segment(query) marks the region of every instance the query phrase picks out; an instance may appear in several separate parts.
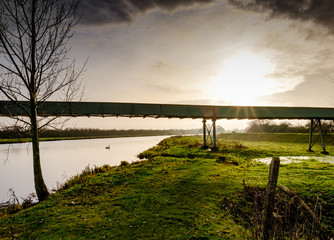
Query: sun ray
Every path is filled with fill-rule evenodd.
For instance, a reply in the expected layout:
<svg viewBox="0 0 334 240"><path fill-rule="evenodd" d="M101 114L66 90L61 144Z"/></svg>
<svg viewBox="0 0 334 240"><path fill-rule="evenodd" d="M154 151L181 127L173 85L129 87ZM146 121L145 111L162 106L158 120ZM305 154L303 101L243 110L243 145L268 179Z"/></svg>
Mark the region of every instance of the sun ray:
<svg viewBox="0 0 334 240"><path fill-rule="evenodd" d="M274 79L269 78L268 75L274 70L274 66L268 59L250 52L240 52L225 61L221 70L211 81L210 90L210 96L213 102L213 103L224 102L235 105L257 105L266 104L259 102L258 98L275 92L277 84Z"/></svg>

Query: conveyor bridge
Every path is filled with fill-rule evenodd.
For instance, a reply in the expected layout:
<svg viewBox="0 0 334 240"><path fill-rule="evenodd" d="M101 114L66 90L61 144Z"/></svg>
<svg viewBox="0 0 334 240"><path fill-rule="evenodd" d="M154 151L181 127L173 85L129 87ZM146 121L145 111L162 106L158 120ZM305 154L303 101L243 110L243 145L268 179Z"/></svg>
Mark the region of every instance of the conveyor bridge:
<svg viewBox="0 0 334 240"><path fill-rule="evenodd" d="M48 101L39 103L37 111L39 116L60 116L79 117L83 116L112 117L120 117L161 118L178 118L203 119L203 133L204 147L207 147L207 141L208 137L212 137L212 149L216 148L216 120L223 119L283 119L310 120L311 122L309 141L309 150L312 151L312 147L320 137L323 153L327 153L325 147L324 135L321 124L321 120L334 120L334 108L300 107L277 107L255 106L230 106L208 105L161 104L141 103L103 102L70 102ZM17 104L9 101L0 101L0 116L29 116L29 102L25 101L21 101ZM319 134L314 141L313 137L316 129L319 129ZM211 127L206 126L208 119L212 121Z"/></svg>

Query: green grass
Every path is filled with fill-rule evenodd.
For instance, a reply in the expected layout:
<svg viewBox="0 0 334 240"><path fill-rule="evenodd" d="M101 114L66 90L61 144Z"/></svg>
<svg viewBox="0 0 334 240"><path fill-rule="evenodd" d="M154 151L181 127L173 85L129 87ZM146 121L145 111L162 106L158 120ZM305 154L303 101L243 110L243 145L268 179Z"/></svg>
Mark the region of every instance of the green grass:
<svg viewBox="0 0 334 240"><path fill-rule="evenodd" d="M304 150L308 148L297 133L286 136L275 134L262 135L262 142L256 137L245 134L223 134L218 137L218 152L212 152L201 148L201 137L173 137L163 141L158 145L140 154L141 158L149 158L147 160L117 167L106 166L84 172L79 176L75 176L56 193L50 196L48 200L10 215L4 209L0 214L0 239L153 239L254 239L258 234L259 217L261 208L256 194L262 194L267 182L269 166L262 164L252 164L253 158L276 156L320 156L318 152L310 153ZM279 183L295 191L320 217L320 207L322 224L329 237L334 231L332 224L334 220L334 165L311 160L280 166ZM307 213L301 212L306 215L300 225L313 226ZM315 236L310 227L302 237ZM327 151L334 153L334 145L327 145Z"/></svg>

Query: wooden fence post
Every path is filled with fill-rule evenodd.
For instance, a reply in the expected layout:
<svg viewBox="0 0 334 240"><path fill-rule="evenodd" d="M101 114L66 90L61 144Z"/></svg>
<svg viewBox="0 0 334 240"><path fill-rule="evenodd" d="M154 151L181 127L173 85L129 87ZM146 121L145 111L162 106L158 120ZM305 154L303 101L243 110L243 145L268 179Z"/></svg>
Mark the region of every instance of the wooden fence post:
<svg viewBox="0 0 334 240"><path fill-rule="evenodd" d="M270 165L269 180L266 189L266 193L264 209L263 222L263 226L262 239L265 240L269 239L272 235L272 228L273 222L272 215L274 208L275 200L275 196L277 184L279 169L280 161L279 157L273 157Z"/></svg>

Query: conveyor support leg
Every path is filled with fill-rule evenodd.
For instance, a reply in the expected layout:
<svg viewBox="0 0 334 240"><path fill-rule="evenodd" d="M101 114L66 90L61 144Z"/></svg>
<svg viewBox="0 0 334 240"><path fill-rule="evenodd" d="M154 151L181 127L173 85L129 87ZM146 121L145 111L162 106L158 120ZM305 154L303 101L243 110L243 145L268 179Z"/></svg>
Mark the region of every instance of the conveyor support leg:
<svg viewBox="0 0 334 240"><path fill-rule="evenodd" d="M311 119L310 129L309 140L309 147L308 151L309 151L313 152L312 148L317 141L318 141L319 137L321 138L321 146L323 150L321 153L325 154L329 154L328 153L325 148L325 144L324 133L322 128L321 121L320 119ZM314 133L316 129L317 127L319 131L320 132L318 136L315 137L315 139L313 139Z"/></svg>
<svg viewBox="0 0 334 240"><path fill-rule="evenodd" d="M209 142L208 140L211 140L212 146L211 150L215 150L217 149L216 142L216 120L214 119L212 119L212 124L211 126L207 124L207 120L205 119L203 119L203 145L202 147L204 148L208 148Z"/></svg>

